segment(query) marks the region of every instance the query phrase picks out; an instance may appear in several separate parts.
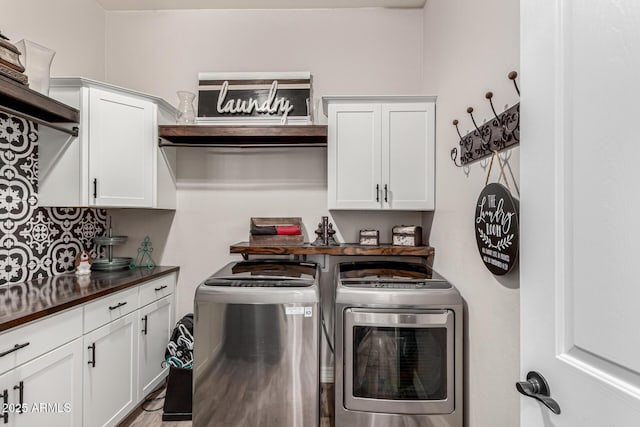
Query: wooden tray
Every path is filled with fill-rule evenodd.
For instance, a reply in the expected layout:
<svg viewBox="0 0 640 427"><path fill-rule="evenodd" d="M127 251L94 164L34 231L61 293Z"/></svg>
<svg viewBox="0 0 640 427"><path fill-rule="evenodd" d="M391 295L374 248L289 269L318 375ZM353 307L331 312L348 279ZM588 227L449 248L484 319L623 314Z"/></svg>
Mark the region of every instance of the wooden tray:
<svg viewBox="0 0 640 427"><path fill-rule="evenodd" d="M272 217L268 218L262 217L254 217L250 219L258 226L265 226L288 225L298 226L301 231L300 235L249 235L249 243L264 246L295 246L304 244L304 236L302 226L302 221L300 217Z"/></svg>

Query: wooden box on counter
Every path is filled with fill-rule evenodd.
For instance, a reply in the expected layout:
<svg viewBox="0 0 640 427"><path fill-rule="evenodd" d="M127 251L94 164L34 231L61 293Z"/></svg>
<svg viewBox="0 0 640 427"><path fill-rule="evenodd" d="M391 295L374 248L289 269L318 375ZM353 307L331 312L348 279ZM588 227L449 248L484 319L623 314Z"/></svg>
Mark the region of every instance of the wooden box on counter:
<svg viewBox="0 0 640 427"><path fill-rule="evenodd" d="M302 232L302 221L300 217L272 217L268 218L258 217L251 217L250 227L253 224L259 227L266 226L297 226L300 230L300 235L255 235L250 233L249 242L252 245L294 246L300 245L304 245L304 236Z"/></svg>

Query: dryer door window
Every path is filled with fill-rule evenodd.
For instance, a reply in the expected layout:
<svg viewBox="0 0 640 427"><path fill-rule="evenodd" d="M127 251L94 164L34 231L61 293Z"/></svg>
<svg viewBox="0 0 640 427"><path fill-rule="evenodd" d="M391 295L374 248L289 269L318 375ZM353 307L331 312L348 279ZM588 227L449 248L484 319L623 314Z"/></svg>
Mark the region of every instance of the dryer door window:
<svg viewBox="0 0 640 427"><path fill-rule="evenodd" d="M454 374L453 343L454 323L453 312L448 310L414 312L349 309L345 311L345 408L373 412L400 413L451 413L453 409L453 393Z"/></svg>

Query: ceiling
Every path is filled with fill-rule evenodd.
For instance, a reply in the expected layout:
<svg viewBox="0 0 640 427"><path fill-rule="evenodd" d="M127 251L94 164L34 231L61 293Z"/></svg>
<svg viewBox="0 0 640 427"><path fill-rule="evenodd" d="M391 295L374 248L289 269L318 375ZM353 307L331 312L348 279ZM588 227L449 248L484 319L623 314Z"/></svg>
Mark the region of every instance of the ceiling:
<svg viewBox="0 0 640 427"><path fill-rule="evenodd" d="M375 7L404 8L422 8L427 0L97 0L105 10L113 11L120 10L164 10L187 9L300 9L323 8L352 8Z"/></svg>

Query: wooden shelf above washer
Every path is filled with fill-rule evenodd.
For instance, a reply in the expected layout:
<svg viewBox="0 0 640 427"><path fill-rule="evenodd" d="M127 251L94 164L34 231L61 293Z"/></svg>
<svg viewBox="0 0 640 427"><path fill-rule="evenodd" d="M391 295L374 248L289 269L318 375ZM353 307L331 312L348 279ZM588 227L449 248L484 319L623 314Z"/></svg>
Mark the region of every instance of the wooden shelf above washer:
<svg viewBox="0 0 640 427"><path fill-rule="evenodd" d="M242 147L278 146L298 146L302 147L317 146L326 146L327 140L327 125L211 125L198 124L194 125L159 125L159 137L163 139L159 146L190 147L237 146Z"/></svg>
<svg viewBox="0 0 640 427"><path fill-rule="evenodd" d="M384 244L377 246L362 245L354 243L346 243L335 246L314 246L308 243L296 246L282 246L252 245L247 242L241 242L230 246L230 253L235 254L240 254L244 256L253 255L321 255L344 256L410 256L428 258L432 257L435 252L434 248L429 246L419 246L415 247L403 246L396 246L388 244Z"/></svg>

